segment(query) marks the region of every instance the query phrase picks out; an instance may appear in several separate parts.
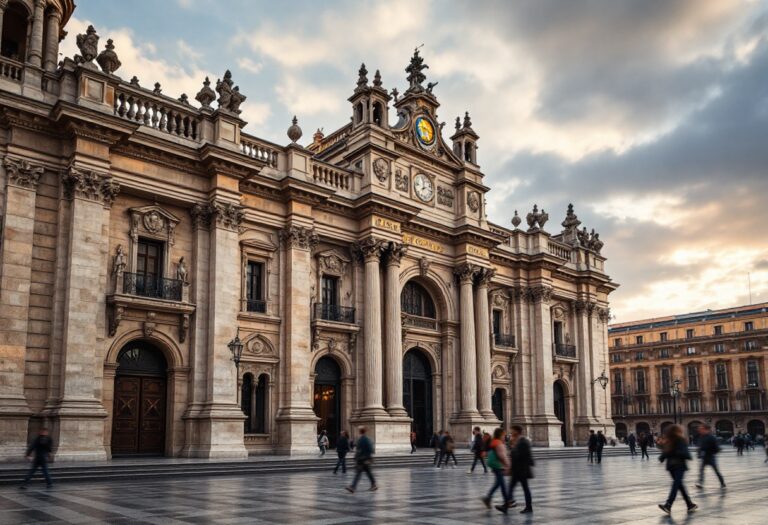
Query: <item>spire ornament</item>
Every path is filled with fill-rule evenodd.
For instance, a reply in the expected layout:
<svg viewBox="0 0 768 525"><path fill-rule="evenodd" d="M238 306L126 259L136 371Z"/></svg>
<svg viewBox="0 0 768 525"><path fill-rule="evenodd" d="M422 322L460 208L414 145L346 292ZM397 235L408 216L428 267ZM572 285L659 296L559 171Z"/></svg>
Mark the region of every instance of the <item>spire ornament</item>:
<svg viewBox="0 0 768 525"><path fill-rule="evenodd" d="M408 74L407 79L409 83L409 87L406 91L406 93L421 93L425 91L425 88L421 85L426 79L426 77L422 71L429 68L428 64L424 64L423 58L419 55L419 47L415 48L414 53L408 66L405 70Z"/></svg>
<svg viewBox="0 0 768 525"><path fill-rule="evenodd" d="M202 108L209 109L211 104L216 98L216 94L210 86L210 82L209 77L206 76L201 89L195 96L195 99L201 104Z"/></svg>
<svg viewBox="0 0 768 525"><path fill-rule="evenodd" d="M381 75L379 70L377 69L375 73L373 83L374 87L381 88L382 84Z"/></svg>
<svg viewBox="0 0 768 525"><path fill-rule="evenodd" d="M121 63L114 49L115 48L112 38L108 39L104 50L100 53L96 59L97 62L103 71L108 74L112 74L121 67Z"/></svg>
<svg viewBox="0 0 768 525"><path fill-rule="evenodd" d="M293 144L297 144L296 143L301 137L303 133L302 129L298 125L298 121L295 114L292 120L292 125L287 129L287 134L292 143Z"/></svg>
<svg viewBox="0 0 768 525"><path fill-rule="evenodd" d="M367 69L364 63L362 63L359 69L359 74L357 82L357 87L355 91L359 91L367 88L368 86Z"/></svg>

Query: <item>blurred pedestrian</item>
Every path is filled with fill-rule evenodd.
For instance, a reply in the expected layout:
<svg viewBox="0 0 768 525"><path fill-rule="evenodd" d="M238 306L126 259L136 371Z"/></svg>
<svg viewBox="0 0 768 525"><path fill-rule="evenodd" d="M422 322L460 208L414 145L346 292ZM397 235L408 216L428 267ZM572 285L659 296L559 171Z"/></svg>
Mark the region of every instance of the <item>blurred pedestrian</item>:
<svg viewBox="0 0 768 525"><path fill-rule="evenodd" d="M435 432L431 438L430 437L429 447L433 449L434 451L433 465L437 468L441 459L441 445L442 430L439 432Z"/></svg>
<svg viewBox="0 0 768 525"><path fill-rule="evenodd" d="M597 435L596 453L597 459L597 463L600 464L602 460L603 451L604 447L607 443L607 439L603 433L602 430L598 430Z"/></svg>
<svg viewBox="0 0 768 525"><path fill-rule="evenodd" d="M595 430L590 430L588 442L588 461L593 464L594 458L597 447L597 436L594 431Z"/></svg>
<svg viewBox="0 0 768 525"><path fill-rule="evenodd" d="M411 453L412 455L416 450L416 446L417 436L415 431L411 431L410 435Z"/></svg>
<svg viewBox="0 0 768 525"><path fill-rule="evenodd" d="M355 452L355 463L356 473L352 485L346 487L346 490L351 493L354 493L360 478L364 472L370 480L370 491L374 491L378 489L371 468L373 462L374 446L370 439L366 434L367 431L365 427L360 427Z"/></svg>
<svg viewBox="0 0 768 525"><path fill-rule="evenodd" d="M523 435L523 428L519 425L513 425L511 428L511 437L510 441L511 449L511 480L508 492L507 508L516 507L513 495L515 486L520 483L524 493L525 507L520 513L532 513L532 498L528 483L529 479L533 478L533 473L532 469L534 462L532 455L530 442Z"/></svg>
<svg viewBox="0 0 768 525"><path fill-rule="evenodd" d="M327 436L327 431L323 429L319 435L318 434L317 440L320 451L320 457L324 456L329 445L329 440Z"/></svg>
<svg viewBox="0 0 768 525"><path fill-rule="evenodd" d="M644 458L650 459L647 451L648 447L648 436L642 431L639 435L639 443L641 450L641 460Z"/></svg>
<svg viewBox="0 0 768 525"><path fill-rule="evenodd" d="M683 481L684 475L688 468L686 462L692 459L688 448L687 442L683 436L683 430L681 426L674 424L666 428L662 451L659 457L660 462L666 461L666 468L673 480L670 492L666 502L659 505L660 509L667 514L671 514L671 508L679 491L681 493L686 503L689 514L694 512L698 507L690 498L684 486Z"/></svg>
<svg viewBox="0 0 768 525"><path fill-rule="evenodd" d="M454 464L450 466L454 469L457 465L457 462L455 454L455 441L449 431L445 431L442 439L443 443L443 454L442 459L444 463L444 466L448 466L449 461L452 459Z"/></svg>
<svg viewBox="0 0 768 525"><path fill-rule="evenodd" d="M743 455L743 453L745 442L744 438L741 432L739 432L733 440L733 444L736 448L737 450L737 455L739 456Z"/></svg>
<svg viewBox="0 0 768 525"><path fill-rule="evenodd" d="M627 439L627 443L628 443L631 455L634 456L636 455L636 447L637 441L635 436L634 433L630 433Z"/></svg>
<svg viewBox="0 0 768 525"><path fill-rule="evenodd" d="M333 471L335 475L338 471L340 467L343 475L346 473L346 457L350 450L350 441L348 431L342 431L337 443L336 449L338 458L336 465Z"/></svg>
<svg viewBox="0 0 768 525"><path fill-rule="evenodd" d="M467 474L472 474L479 460L485 474L488 472L484 459L486 452L484 444L483 435L479 426L473 428L473 436L471 450L474 456L472 465ZM503 429L502 434L503 436Z"/></svg>
<svg viewBox="0 0 768 525"><path fill-rule="evenodd" d="M701 460L700 465L699 481L695 486L700 489L703 488L704 476L704 470L706 466L711 466L715 473L719 481L722 489L726 487L723 477L717 467L716 458L716 454L720 452L720 447L715 437L711 432L711 425L704 424L699 427L699 432L701 436L698 452L698 456Z"/></svg>
<svg viewBox="0 0 768 525"><path fill-rule="evenodd" d="M19 489L26 489L26 485L31 479L39 467L42 471L44 477L48 488L52 488L52 481L48 469L48 464L53 447L53 443L47 428L43 426L40 430L38 435L27 448L25 456L27 460L32 462L29 470Z"/></svg>
<svg viewBox="0 0 768 525"><path fill-rule="evenodd" d="M488 493L482 500L486 507L490 509L493 495L497 489L501 489L502 497L502 505L496 506L496 509L506 514L508 508L506 503L509 499L504 479L505 473L509 470L510 465L506 446L503 440L504 432L500 427L494 430L493 437L489 445L488 460L488 465L494 474L494 483Z"/></svg>

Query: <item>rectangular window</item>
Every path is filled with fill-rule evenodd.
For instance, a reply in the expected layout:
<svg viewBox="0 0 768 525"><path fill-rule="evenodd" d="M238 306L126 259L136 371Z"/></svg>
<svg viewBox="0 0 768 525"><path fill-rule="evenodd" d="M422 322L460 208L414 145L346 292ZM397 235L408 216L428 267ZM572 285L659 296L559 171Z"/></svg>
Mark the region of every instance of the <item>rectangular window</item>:
<svg viewBox="0 0 768 525"><path fill-rule="evenodd" d="M659 357L662 358L669 358L670 356L670 350L666 348L659 350Z"/></svg>
<svg viewBox="0 0 768 525"><path fill-rule="evenodd" d="M727 388L727 367L725 363L717 363L715 368L716 376L716 388L723 389Z"/></svg>
<svg viewBox="0 0 768 525"><path fill-rule="evenodd" d="M643 394L647 392L646 390L645 371L641 369L636 371L636 376L635 374L636 382L636 393Z"/></svg>
<svg viewBox="0 0 768 525"><path fill-rule="evenodd" d="M686 352L687 355L695 355L696 353L696 348L694 347L687 347Z"/></svg>
<svg viewBox="0 0 768 525"><path fill-rule="evenodd" d="M714 353L725 353L725 345L722 343L716 343L714 346Z"/></svg>
<svg viewBox="0 0 768 525"><path fill-rule="evenodd" d="M502 311L494 308L492 316L493 334L495 336L501 333L502 325Z"/></svg>
<svg viewBox="0 0 768 525"><path fill-rule="evenodd" d="M752 331L753 329L753 322L751 321L749 321L744 323L744 331Z"/></svg>
<svg viewBox="0 0 768 525"><path fill-rule="evenodd" d="M636 344L643 344L643 336L641 335L637 336L636 337Z"/></svg>
<svg viewBox="0 0 768 525"><path fill-rule="evenodd" d="M752 351L757 350L757 342L753 340L749 340L744 342L744 350L747 351Z"/></svg>
<svg viewBox="0 0 768 525"><path fill-rule="evenodd" d="M621 347L622 345L621 339L620 338L616 338L615 340L614 338L614 346L617 347Z"/></svg>
<svg viewBox="0 0 768 525"><path fill-rule="evenodd" d="M762 410L762 403L760 394L754 393L749 393L747 400L747 409L753 411Z"/></svg>
<svg viewBox="0 0 768 525"><path fill-rule="evenodd" d="M686 332L686 338L689 339L693 338L694 336L694 329L687 329Z"/></svg>
<svg viewBox="0 0 768 525"><path fill-rule="evenodd" d="M614 372L614 395L623 395L623 377L621 372Z"/></svg>
<svg viewBox="0 0 768 525"><path fill-rule="evenodd" d="M264 300L263 286L264 272L264 264L259 262L252 261L248 261L246 269L246 311L264 313L266 310L266 304Z"/></svg>
<svg viewBox="0 0 768 525"><path fill-rule="evenodd" d="M641 352L636 352L635 360L640 361L644 360L644 352L640 351Z"/></svg>
<svg viewBox="0 0 768 525"><path fill-rule="evenodd" d="M718 396L717 399L717 410L721 412L727 412L729 409L728 397L724 396Z"/></svg>
<svg viewBox="0 0 768 525"><path fill-rule="evenodd" d="M699 391L699 380L698 367L694 365L690 365L686 367L687 387L688 391Z"/></svg>
<svg viewBox="0 0 768 525"><path fill-rule="evenodd" d="M138 296L167 298L163 288L163 267L164 243L156 241L140 238L137 244L137 257L135 273L135 282L129 286L128 293L134 293Z"/></svg>
<svg viewBox="0 0 768 525"><path fill-rule="evenodd" d="M666 396L661 398L660 405L660 414L671 414L674 412L673 403L673 399Z"/></svg>
<svg viewBox="0 0 768 525"><path fill-rule="evenodd" d="M718 325L714 326L714 335L721 335L723 334L722 325Z"/></svg>
<svg viewBox="0 0 768 525"><path fill-rule="evenodd" d="M747 386L753 388L759 386L759 371L758 362L754 360L751 360L746 362L747 382Z"/></svg>
<svg viewBox="0 0 768 525"><path fill-rule="evenodd" d="M323 306L332 306L330 307L338 306L338 277L324 275L322 278L322 291L321 298Z"/></svg>
<svg viewBox="0 0 768 525"><path fill-rule="evenodd" d="M693 398L689 398L688 403L690 413L691 412L700 412L701 408L700 407L700 399L697 397L691 397Z"/></svg>
<svg viewBox="0 0 768 525"><path fill-rule="evenodd" d="M660 375L661 389L662 393L669 393L671 386L671 368L665 367L660 369Z"/></svg>
<svg viewBox="0 0 768 525"><path fill-rule="evenodd" d="M661 332L660 335L660 341L662 342L666 342L668 339L668 333L666 332Z"/></svg>
<svg viewBox="0 0 768 525"><path fill-rule="evenodd" d="M559 345L563 344L563 323L560 321L554 321L554 337L555 343Z"/></svg>
<svg viewBox="0 0 768 525"><path fill-rule="evenodd" d="M639 415L643 415L647 414L648 410L648 406L647 401L645 398L642 398L638 399L638 413Z"/></svg>

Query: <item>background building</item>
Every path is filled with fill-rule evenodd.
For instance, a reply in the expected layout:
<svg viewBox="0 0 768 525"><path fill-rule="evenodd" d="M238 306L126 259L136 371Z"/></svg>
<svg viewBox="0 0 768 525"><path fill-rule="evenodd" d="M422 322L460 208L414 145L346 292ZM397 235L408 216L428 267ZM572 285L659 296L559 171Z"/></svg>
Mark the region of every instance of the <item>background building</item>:
<svg viewBox="0 0 768 525"><path fill-rule="evenodd" d="M307 148L297 144L303 134L295 118L284 147L243 132L239 106L246 100L228 72L215 83L206 78L195 97L171 97L149 79L120 79L118 51L109 39L104 46L94 28L76 37L80 54L57 63L58 42L73 7L72 2L12 0L1 3L3 55L0 59L0 214L3 220L0 257L0 457L17 459L30 435L44 422L52 426L58 459L102 459L113 454L153 453L177 456L240 457L254 453L315 451L317 429L327 429L333 442L341 429L367 424L379 450L407 449L411 427L424 445L433 431L447 428L463 439L474 425L523 424L537 445L558 446L584 441L590 429L611 428L609 396L594 380L607 366L608 294L616 287L605 274L599 234L587 232L570 207L558 235L544 231L550 215L534 206L522 231L516 212L510 229L488 223L476 145L479 140L468 114L458 119L448 143L442 134L433 82L425 85L424 62L416 51L406 69L408 86L401 94L385 89L378 70L370 81L364 65L349 99L349 123L326 136L318 131Z"/></svg>
<svg viewBox="0 0 768 525"><path fill-rule="evenodd" d="M693 435L697 426L705 422L714 426L718 434L727 438L738 432L748 432L754 436L764 435L768 418L765 390L768 359L768 303L679 315L611 325L609 329L612 410L618 436L625 436L629 432L660 432L676 419Z"/></svg>

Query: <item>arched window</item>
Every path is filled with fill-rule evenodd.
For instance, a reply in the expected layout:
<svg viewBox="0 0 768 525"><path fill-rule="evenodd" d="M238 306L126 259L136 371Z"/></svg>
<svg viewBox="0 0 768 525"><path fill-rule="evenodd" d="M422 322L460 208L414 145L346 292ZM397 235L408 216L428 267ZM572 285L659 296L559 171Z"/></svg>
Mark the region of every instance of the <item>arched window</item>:
<svg viewBox="0 0 768 525"><path fill-rule="evenodd" d="M433 301L426 289L416 282L411 281L406 283L401 294L401 308L404 313L412 315L434 319L436 318L436 309Z"/></svg>
<svg viewBox="0 0 768 525"><path fill-rule="evenodd" d="M253 383L253 378L252 374L248 373L243 376L242 382L241 401L241 408L246 417L244 424L244 429L245 433L252 433L253 431L252 405Z"/></svg>
<svg viewBox="0 0 768 525"><path fill-rule="evenodd" d="M266 423L267 415L267 392L268 376L265 374L261 374L258 379L255 395L254 420L253 431L258 434L262 434L267 433L267 427Z"/></svg>
<svg viewBox="0 0 768 525"><path fill-rule="evenodd" d="M362 101L355 106L354 115L355 119L354 119L356 124L360 124L363 120L363 106Z"/></svg>
<svg viewBox="0 0 768 525"><path fill-rule="evenodd" d="M382 125L383 113L381 104L377 102L373 107L373 121L376 125L380 126Z"/></svg>
<svg viewBox="0 0 768 525"><path fill-rule="evenodd" d="M23 4L16 2L10 2L4 12L2 28L2 40L0 48L0 54L5 57L21 62L25 62L26 54L27 30L28 26L27 22L29 15Z"/></svg>
<svg viewBox="0 0 768 525"><path fill-rule="evenodd" d="M473 149L473 144L469 142L466 142L464 148L465 161L468 162L474 162Z"/></svg>

